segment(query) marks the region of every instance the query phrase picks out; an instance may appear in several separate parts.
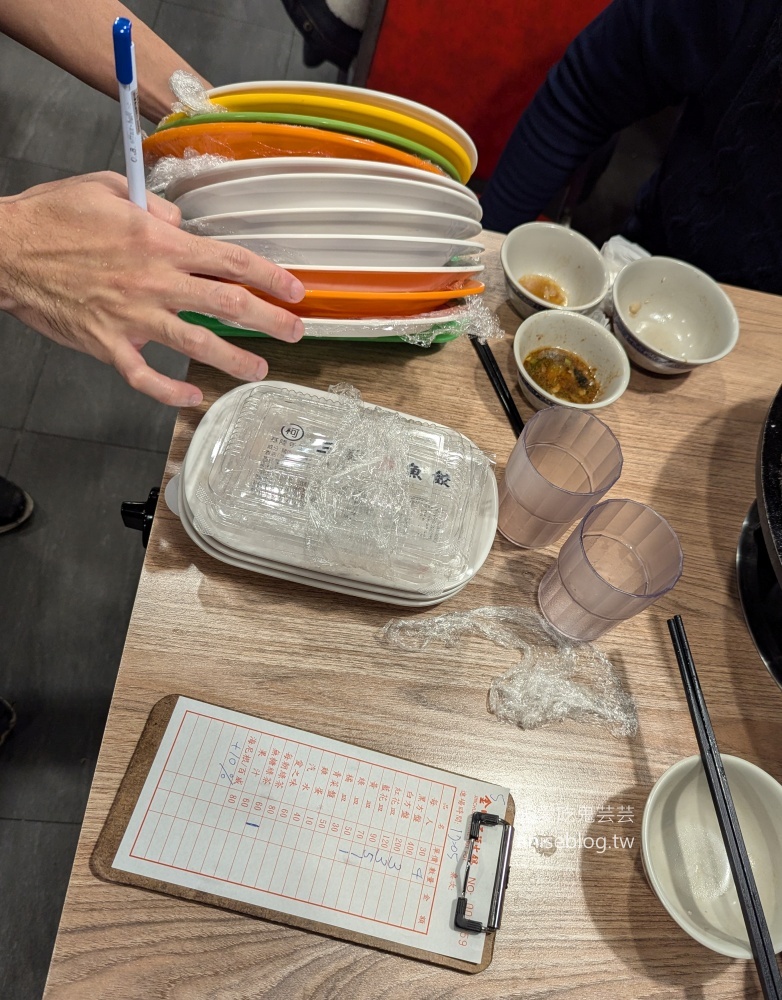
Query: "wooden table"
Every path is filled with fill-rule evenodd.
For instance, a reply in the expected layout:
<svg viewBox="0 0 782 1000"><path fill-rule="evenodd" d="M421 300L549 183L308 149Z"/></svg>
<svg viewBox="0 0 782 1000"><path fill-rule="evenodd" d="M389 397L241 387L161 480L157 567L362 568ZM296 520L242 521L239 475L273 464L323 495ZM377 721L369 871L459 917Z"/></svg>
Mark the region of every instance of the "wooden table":
<svg viewBox="0 0 782 1000"><path fill-rule="evenodd" d="M639 617L620 626L600 642L637 702L641 728L636 739L617 739L599 725L570 723L528 732L497 721L485 707L489 681L513 665L515 654L475 638L462 649L404 653L380 645L377 633L398 609L268 579L219 564L197 550L162 502L156 516L65 905L45 997L49 1000L111 998L349 998L559 998L738 997L760 995L752 966L711 953L691 939L671 920L643 879L639 854L641 812L652 783L675 761L697 751L664 620L682 612L721 746L782 778L782 742L778 737L782 695L764 668L744 626L733 569L739 528L755 493L754 464L761 422L778 384L782 298L729 288L741 320L741 342L727 359L684 377L657 377L634 371L625 397L603 413L624 448L624 472L613 494L648 502L674 524L685 550L685 572L675 591ZM489 970L470 976L226 912L96 880L87 861L149 712L155 701L174 691L509 786L517 802L517 837L504 920ZM355 384L367 399L460 428L503 465L515 440L476 355L466 341L423 350L412 346L306 342L293 346L262 342L273 377L324 389L340 380ZM499 537L482 572L461 594L425 615L502 603L534 607L537 584L556 549L524 553ZM204 408L180 414L165 475L174 475L205 407L235 383L219 373L194 365L191 377L205 390ZM499 236L486 234L490 300L509 336L493 347L518 400L510 336L519 322L503 298L498 261ZM606 834L611 849L563 846L553 854L538 853L532 843L535 836L561 836L566 844ZM630 839L613 848L613 834Z"/></svg>

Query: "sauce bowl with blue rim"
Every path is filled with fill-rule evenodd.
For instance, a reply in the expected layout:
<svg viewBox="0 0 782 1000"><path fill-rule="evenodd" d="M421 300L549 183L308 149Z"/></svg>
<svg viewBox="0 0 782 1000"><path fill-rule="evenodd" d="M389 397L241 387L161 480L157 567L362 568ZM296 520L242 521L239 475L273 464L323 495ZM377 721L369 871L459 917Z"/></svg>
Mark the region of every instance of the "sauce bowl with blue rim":
<svg viewBox="0 0 782 1000"><path fill-rule="evenodd" d="M564 310L587 313L600 306L609 289L609 276L605 261L597 247L583 235L569 228L552 223L532 222L513 229L504 240L501 250L501 259L511 306L524 318L543 310Z"/></svg>
<svg viewBox="0 0 782 1000"><path fill-rule="evenodd" d="M681 374L725 357L738 342L739 321L733 304L719 285L704 272L687 263L668 257L646 257L628 264L615 279L612 294L614 311L613 328L632 361L642 368L661 374Z"/></svg>

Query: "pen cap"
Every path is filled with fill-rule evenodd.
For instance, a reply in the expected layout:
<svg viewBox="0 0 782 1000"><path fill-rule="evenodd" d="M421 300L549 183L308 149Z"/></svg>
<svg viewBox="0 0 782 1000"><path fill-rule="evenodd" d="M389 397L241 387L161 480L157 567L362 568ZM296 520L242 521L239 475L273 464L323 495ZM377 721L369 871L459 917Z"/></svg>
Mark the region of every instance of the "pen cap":
<svg viewBox="0 0 782 1000"><path fill-rule="evenodd" d="M116 77L120 84L127 85L131 84L134 78L132 52L131 21L125 17L120 17L115 20L113 27L113 36Z"/></svg>

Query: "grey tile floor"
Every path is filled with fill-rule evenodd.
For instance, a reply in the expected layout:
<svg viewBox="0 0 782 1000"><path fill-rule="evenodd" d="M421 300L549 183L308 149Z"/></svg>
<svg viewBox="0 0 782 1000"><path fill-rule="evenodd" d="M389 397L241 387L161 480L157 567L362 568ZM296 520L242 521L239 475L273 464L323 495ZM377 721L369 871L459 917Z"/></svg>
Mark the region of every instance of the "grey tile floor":
<svg viewBox="0 0 782 1000"><path fill-rule="evenodd" d="M0 996L5 1000L38 1000L42 990L143 558L139 535L124 528L118 512L122 499L143 499L160 480L175 413L129 390L112 369L47 341L0 312L0 473L22 484L36 498L36 514L27 527L0 540L0 695L16 704L19 720L13 736L0 750ZM0 196L74 173L123 168L117 105L0 34ZM125 0L131 8L216 85L239 79L304 78L337 80L335 67L304 68L301 42L279 0L223 0L218 16L210 0ZM639 180L649 173L658 153L658 131L644 127L622 139L618 160L574 223L597 240L613 231ZM149 351L154 364L182 377L186 360L160 348Z"/></svg>
<svg viewBox="0 0 782 1000"><path fill-rule="evenodd" d="M111 368L46 340L0 312L0 473L23 485L34 496L37 511L28 526L0 540L0 695L16 705L18 726L0 752L0 996L5 1000L37 1000L41 995L143 558L140 535L123 527L118 513L122 499L143 499L161 477L176 413L131 391ZM74 173L123 168L117 105L0 34L0 196ZM229 0L217 6L205 0L125 0L132 9L216 85L239 79L315 78L335 81L337 70L327 64L314 71L303 67L301 42L279 0ZM162 348L151 349L149 358L160 369L183 376L186 360Z"/></svg>

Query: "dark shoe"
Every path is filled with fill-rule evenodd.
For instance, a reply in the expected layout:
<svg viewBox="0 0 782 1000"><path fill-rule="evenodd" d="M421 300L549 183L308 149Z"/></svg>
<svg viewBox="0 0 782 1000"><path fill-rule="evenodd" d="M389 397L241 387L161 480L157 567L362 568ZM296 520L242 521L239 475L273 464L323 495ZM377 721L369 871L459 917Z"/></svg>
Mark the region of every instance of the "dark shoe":
<svg viewBox="0 0 782 1000"><path fill-rule="evenodd" d="M348 69L359 48L362 32L353 28L334 14L328 6L326 0L283 0L283 4L290 18L304 39L304 64L309 67L316 67L328 60L344 71Z"/></svg>
<svg viewBox="0 0 782 1000"><path fill-rule="evenodd" d="M31 497L24 491L6 479L0 477L0 534L13 530L25 522L32 514L34 505Z"/></svg>

